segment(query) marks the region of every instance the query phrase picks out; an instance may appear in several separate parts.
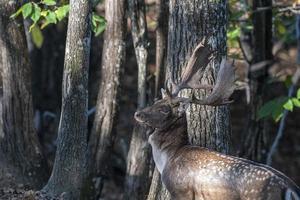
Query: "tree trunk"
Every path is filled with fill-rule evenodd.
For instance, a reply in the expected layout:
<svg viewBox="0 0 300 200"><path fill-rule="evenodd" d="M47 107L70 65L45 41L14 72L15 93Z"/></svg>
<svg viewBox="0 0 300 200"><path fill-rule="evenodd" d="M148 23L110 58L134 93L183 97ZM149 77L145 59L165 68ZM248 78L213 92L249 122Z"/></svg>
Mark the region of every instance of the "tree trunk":
<svg viewBox="0 0 300 200"><path fill-rule="evenodd" d="M49 173L47 169L46 163L42 154L37 135L34 128L33 119L33 114L31 82L31 69L23 23L20 17L18 20L10 19L10 17L21 5L16 2L18 1L0 0L0 41L1 63L3 83L3 98L2 102L3 110L3 134L0 140L0 146L7 159L15 166L20 168L24 175L33 179L29 182L34 186L39 187L44 184Z"/></svg>
<svg viewBox="0 0 300 200"><path fill-rule="evenodd" d="M124 199L137 200L144 199L148 191L151 179L150 178L151 174L150 173L152 168L150 163L151 159L151 155L150 146L148 143L146 133L146 129L138 124L136 124L134 128L131 141L127 159L127 168L125 184L125 195ZM147 36L147 28L145 14L145 0L129 0L128 3L129 10L129 14L131 21L132 34L135 52L136 57L138 66L138 110L146 106L146 70L148 53L147 50L148 43Z"/></svg>
<svg viewBox="0 0 300 200"><path fill-rule="evenodd" d="M120 75L121 67L125 59L125 53L126 19L125 14L126 4L126 0L121 0L117 1L105 1L105 17L107 21L107 26L105 32L102 59L101 83L98 96L95 118L89 142L89 159L90 175L89 179L92 178L95 184L88 184L91 188L87 188L95 197L99 198L103 181L103 176L105 176L107 170L107 166L106 162L109 155L109 151L113 144L113 140L115 136L113 131L113 127L117 113L117 105L118 99L117 99L120 82Z"/></svg>
<svg viewBox="0 0 300 200"><path fill-rule="evenodd" d="M157 18L156 37L156 65L155 94L155 98L158 98L160 95L160 89L163 87L165 79L165 75L166 61L167 51L168 25L169 9L168 11L169 0L156 0L156 10L158 14Z"/></svg>
<svg viewBox="0 0 300 200"><path fill-rule="evenodd" d="M221 60L221 56L226 56L226 37L227 9L225 0L217 1L187 0L185 1L175 0L170 0L170 10L169 25L167 67L167 79L169 80L171 76L176 83L179 81L182 70L196 45L201 41L203 37L210 37L209 42L216 51L213 59L208 66L201 83L215 84L214 83ZM188 127L189 139L192 144L203 146L225 153L229 153L230 135L230 131L229 111L227 106L217 107L191 105L187 112ZM169 199L169 196L165 190L158 186L159 190L148 196L148 200L156 199ZM198 98L208 95L204 92L197 91ZM185 96L188 95L189 91L184 91L181 93Z"/></svg>
<svg viewBox="0 0 300 200"><path fill-rule="evenodd" d="M91 15L90 8L90 1L84 1L70 0L70 7L69 22L68 26L63 80L62 105L61 117L58 131L57 150L52 174L47 184L43 190L51 195L59 195L64 192L66 199L79 199L80 189L81 188L84 176L84 171L86 167L87 133L87 117L88 95L88 71L89 67L90 39L91 35L90 28Z"/></svg>
<svg viewBox="0 0 300 200"><path fill-rule="evenodd" d="M157 18L156 39L156 70L155 93L155 98L157 98L161 97L160 90L164 86L166 71L167 48L168 34L168 28L169 6L169 0L161 1L163 0L156 0L156 6L158 14ZM162 183L160 180L160 175L157 169L156 167L153 173L151 184L148 195L147 199L156 199L160 197L165 197L165 195L161 194L157 191L166 192L166 190L160 190L158 189L162 187ZM167 193L166 193L167 196L169 194Z"/></svg>
<svg viewBox="0 0 300 200"><path fill-rule="evenodd" d="M250 83L250 87L251 99L250 103L248 107L248 118L246 128L244 135L245 138L243 143L242 150L240 155L249 159L261 162L264 162L266 158L268 148L267 144L267 140L268 134L267 135L268 125L266 120L261 120L257 121L257 116L258 110L262 107L263 103L266 98L266 91L268 71L268 66L258 71L251 72L249 77ZM263 61L272 59L272 10L267 10L263 12L256 12L253 16L253 47L253 58L252 63L254 64ZM253 11L261 7L272 7L272 0L254 0L253 3Z"/></svg>

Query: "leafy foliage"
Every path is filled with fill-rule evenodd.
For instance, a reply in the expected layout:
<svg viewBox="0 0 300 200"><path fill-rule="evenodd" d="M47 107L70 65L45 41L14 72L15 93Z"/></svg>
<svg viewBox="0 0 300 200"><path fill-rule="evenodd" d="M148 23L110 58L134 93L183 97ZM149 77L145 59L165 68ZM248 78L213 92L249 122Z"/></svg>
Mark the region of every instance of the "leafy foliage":
<svg viewBox="0 0 300 200"><path fill-rule="evenodd" d="M253 28L251 21L251 16L250 7L242 1L235 0L231 0L230 2L229 0L229 25L227 31L227 41L229 49L238 49L239 47L239 43L240 37L242 32L246 33L252 30ZM229 51L231 57L237 58L241 58L241 55L237 53L233 54Z"/></svg>
<svg viewBox="0 0 300 200"><path fill-rule="evenodd" d="M42 46L44 38L41 30L51 24L56 24L61 21L67 17L70 9L69 4L62 5L58 6L56 0L43 0L37 3L33 2L29 2L21 6L15 13L11 15L11 18L15 18L22 14L24 19L30 18L32 20L32 24L29 29L31 34L32 40L36 47L40 48ZM106 25L106 21L104 17L100 16L93 12L92 17L92 29L96 36L102 33L105 29Z"/></svg>
<svg viewBox="0 0 300 200"><path fill-rule="evenodd" d="M100 16L93 12L92 17L92 29L95 34L95 36L97 36L102 33L105 29L106 25L106 21L104 17L102 16Z"/></svg>
<svg viewBox="0 0 300 200"><path fill-rule="evenodd" d="M287 97L279 97L269 101L266 103L259 109L257 118L258 120L261 119L271 117L277 122L280 120L283 114L284 110L293 111L295 107L296 107L300 108L300 87L297 92L296 97L289 98Z"/></svg>

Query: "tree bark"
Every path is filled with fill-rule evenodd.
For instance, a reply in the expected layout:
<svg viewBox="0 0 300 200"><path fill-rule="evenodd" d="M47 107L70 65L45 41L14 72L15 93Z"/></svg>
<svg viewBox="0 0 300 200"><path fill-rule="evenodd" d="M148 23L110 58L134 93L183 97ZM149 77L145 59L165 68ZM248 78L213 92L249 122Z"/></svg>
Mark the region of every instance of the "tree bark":
<svg viewBox="0 0 300 200"><path fill-rule="evenodd" d="M258 71L251 72L249 77L250 83L250 93L251 99L248 108L248 118L245 131L244 132L244 140L240 156L245 157L249 159L261 162L265 162L268 148L267 144L268 136L267 132L268 130L268 124L266 120L257 120L257 115L258 111L262 106L266 98L266 91L268 71L268 66ZM263 61L272 59L272 10L267 10L263 12L256 12L253 16L253 42L252 40L253 48L253 58L252 63L254 64ZM253 3L253 10L256 10L260 7L272 7L272 0L254 0Z"/></svg>
<svg viewBox="0 0 300 200"><path fill-rule="evenodd" d="M63 79L62 106L61 117L58 131L57 150L52 174L47 184L43 189L43 190L51 195L59 195L64 192L65 198L68 199L79 199L80 193L84 176L84 171L86 167L87 132L88 86L88 77L89 61L91 30L90 26L91 18L91 1L84 1L70 0L70 6L69 21L68 26L64 70Z"/></svg>
<svg viewBox="0 0 300 200"><path fill-rule="evenodd" d="M158 14L157 18L156 37L156 65L155 94L155 98L158 98L160 95L160 89L163 87L165 79L165 74L166 62L167 52L168 30L168 22L169 12L168 8L169 0L156 0L156 10Z"/></svg>
<svg viewBox="0 0 300 200"><path fill-rule="evenodd" d="M180 76L195 46L201 41L203 37L210 37L209 42L212 47L216 52L203 77L200 83L213 84L221 61L221 57L226 55L226 38L227 10L226 0L216 1L188 0L184 1L176 0L170 0L169 34L168 32L167 79L173 78L176 84L180 80ZM193 144L203 146L225 153L229 153L230 137L230 131L229 110L226 106L216 107L193 105L187 110L188 130L190 143ZM155 192L148 196L148 200L156 199L170 199L169 195L163 187L158 187L159 189L155 194ZM207 94L202 91L197 91L197 97L200 98ZM183 91L181 94L185 96L189 95L190 91Z"/></svg>
<svg viewBox="0 0 300 200"><path fill-rule="evenodd" d="M125 184L125 195L124 199L137 200L144 199L148 191L150 184L151 168L153 168L150 163L151 159L151 155L150 146L148 143L146 133L146 129L138 124L136 124L134 128L131 141L127 159L127 168ZM138 67L138 110L146 106L146 70L148 53L147 49L148 45L147 34L147 28L145 14L145 0L129 0L128 3L129 10L129 14L131 21L132 34L134 46Z"/></svg>
<svg viewBox="0 0 300 200"><path fill-rule="evenodd" d="M0 44L2 76L3 80L3 99L2 101L3 111L2 115L3 119L3 134L0 138L0 145L5 156L14 166L19 167L25 176L31 178L30 184L36 187L40 187L41 184L44 184L49 173L42 153L33 122L33 112L31 82L31 66L30 64L23 23L22 18L14 19L10 19L10 17L21 5L17 1L1 0L0 3Z"/></svg>
<svg viewBox="0 0 300 200"><path fill-rule="evenodd" d="M163 87L165 80L166 73L167 55L168 29L169 6L169 0L161 1L163 0L156 0L156 7L158 14L157 18L156 39L156 69L155 92L155 98L161 97L160 90ZM169 193L162 194L157 191L166 192L166 190L158 190L162 187L162 183L160 180L160 175L156 167L153 174L147 199L156 199L160 197L164 197Z"/></svg>
<svg viewBox="0 0 300 200"><path fill-rule="evenodd" d="M105 17L107 21L107 25L104 36L104 41L102 57L101 86L100 85L96 109L96 113L92 130L89 142L89 159L90 175L89 179L93 179L94 184L88 184L90 188L86 188L90 190L94 197L99 198L103 181L103 177L107 172L107 164L105 163L109 154L109 150L111 149L115 135L112 129L114 124L117 113L118 92L120 84L120 71L125 59L125 50L126 46L125 42L126 32L126 0L113 1L105 1Z"/></svg>

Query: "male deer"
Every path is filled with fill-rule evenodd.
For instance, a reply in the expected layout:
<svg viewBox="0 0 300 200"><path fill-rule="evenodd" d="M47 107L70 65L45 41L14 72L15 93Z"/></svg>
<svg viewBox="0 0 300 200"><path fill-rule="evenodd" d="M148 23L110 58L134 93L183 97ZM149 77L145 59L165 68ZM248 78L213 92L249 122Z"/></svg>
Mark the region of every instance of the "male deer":
<svg viewBox="0 0 300 200"><path fill-rule="evenodd" d="M152 147L153 156L156 166L161 174L162 180L171 195L172 199L181 200L203 199L208 200L235 200L239 199L244 200L260 200L299 199L300 195L300 190L296 184L282 173L268 166L256 163L249 160L222 154L205 148L188 144L187 123L184 108L190 103L215 106L226 104L230 102L228 99L234 90L234 72L232 64L223 59L221 63L216 82L209 96L201 100L194 98L183 98L177 96L180 90L184 88L197 88L208 89L212 87L198 84L195 78L202 76L203 72L197 73L198 69L203 68L209 63L212 52L205 40L196 47L182 75L180 84L173 84L173 93L164 92L163 99L158 101L153 105L135 113L135 119L140 123L149 127L151 133L148 140Z"/></svg>

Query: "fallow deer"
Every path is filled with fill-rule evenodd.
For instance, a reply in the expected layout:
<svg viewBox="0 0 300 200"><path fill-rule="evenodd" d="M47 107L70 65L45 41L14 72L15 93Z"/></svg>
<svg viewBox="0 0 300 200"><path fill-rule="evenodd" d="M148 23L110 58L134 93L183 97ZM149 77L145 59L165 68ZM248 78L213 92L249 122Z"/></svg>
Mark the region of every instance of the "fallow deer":
<svg viewBox="0 0 300 200"><path fill-rule="evenodd" d="M203 199L208 200L259 200L300 199L300 189L295 183L282 173L268 166L240 158L222 154L203 147L193 146L188 143L187 124L185 113L185 109L189 103L194 103L205 105L217 106L226 104L230 102L228 99L233 92L234 88L234 75L233 64L223 59L221 63L220 67L214 87L198 84L194 77L198 78L203 75L203 70L195 75L199 68L205 68L210 61L212 53L208 43L204 39L195 49L182 75L180 84L173 84L173 93L165 92L162 99L156 102L151 106L135 113L135 119L141 124L149 127L150 132L148 140L152 147L153 156L156 166L160 173L164 184L171 195L172 199L181 200ZM207 89L211 88L212 92L205 99L188 98L178 97L178 92L184 88L198 88Z"/></svg>

